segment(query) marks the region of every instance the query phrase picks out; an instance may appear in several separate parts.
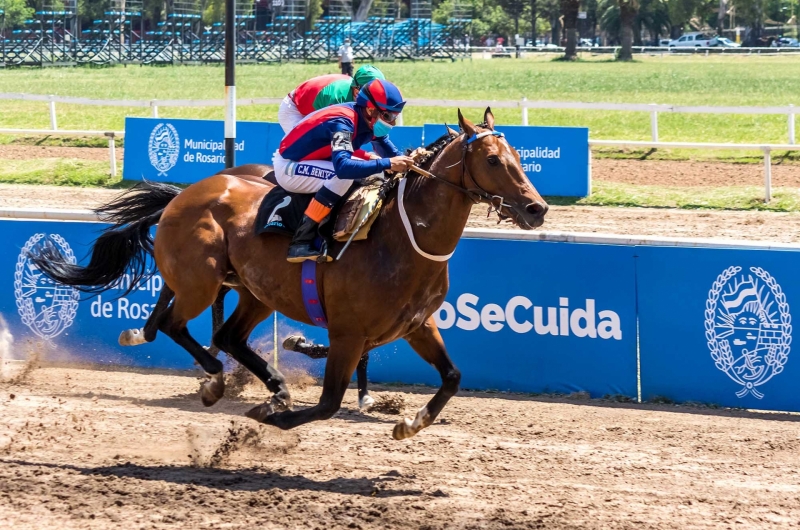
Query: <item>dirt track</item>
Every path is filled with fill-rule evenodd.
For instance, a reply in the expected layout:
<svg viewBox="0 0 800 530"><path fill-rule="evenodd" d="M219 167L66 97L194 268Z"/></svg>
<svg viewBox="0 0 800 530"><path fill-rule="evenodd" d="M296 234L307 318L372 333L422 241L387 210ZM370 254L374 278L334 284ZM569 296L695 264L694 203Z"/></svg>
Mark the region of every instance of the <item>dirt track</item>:
<svg viewBox="0 0 800 530"><path fill-rule="evenodd" d="M800 214L792 213L711 211L572 206L552 206L543 229L576 232L590 232L677 237L711 237L737 239L764 240L779 242L800 242ZM73 208L93 208L118 195L121 191L104 189L0 184L0 207ZM495 218L486 219L486 206L476 206L468 226L492 228L513 228L510 224L497 225Z"/></svg>
<svg viewBox="0 0 800 530"><path fill-rule="evenodd" d="M800 524L800 470L797 416L613 403L595 400L553 400L512 395L461 393L445 410L439 422L409 441L393 442L389 433L398 416L356 412L354 391L348 391L343 409L331 420L284 433L252 423L240 414L265 397L258 387L245 394L244 401L226 399L205 410L196 395L197 379L188 376L46 368L31 372L29 382L0 385L0 527L20 529L181 528L426 528L431 529L488 528L538 529L597 528L786 528ZM429 398L430 388L378 388L377 394L403 396L409 416ZM299 407L316 401L320 388L291 386Z"/></svg>

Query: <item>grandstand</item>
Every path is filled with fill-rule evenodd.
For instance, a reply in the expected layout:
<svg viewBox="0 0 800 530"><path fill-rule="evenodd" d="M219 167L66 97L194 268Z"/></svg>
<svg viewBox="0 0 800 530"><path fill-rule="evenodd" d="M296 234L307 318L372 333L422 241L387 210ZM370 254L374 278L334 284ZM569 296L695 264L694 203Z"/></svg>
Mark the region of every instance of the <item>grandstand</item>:
<svg viewBox="0 0 800 530"><path fill-rule="evenodd" d="M452 16L445 25L432 22L432 0L374 0L354 10L352 0L326 0L322 17L309 26L306 0L236 0L237 58L243 62L318 61L334 60L345 38L351 38L356 58L360 60L413 60L423 58L456 59L466 52L465 37L469 32L471 8L464 0L454 0ZM202 15L219 20L221 14L207 11L211 8L207 0L165 0L160 16L145 18L143 0L109 0L102 16L87 22L85 15L81 29L77 0L43 0L34 17L10 28L6 25L3 13L4 0L0 0L0 65L17 66L34 66L88 64L183 64L219 62L224 58L224 28L220 22L205 23Z"/></svg>

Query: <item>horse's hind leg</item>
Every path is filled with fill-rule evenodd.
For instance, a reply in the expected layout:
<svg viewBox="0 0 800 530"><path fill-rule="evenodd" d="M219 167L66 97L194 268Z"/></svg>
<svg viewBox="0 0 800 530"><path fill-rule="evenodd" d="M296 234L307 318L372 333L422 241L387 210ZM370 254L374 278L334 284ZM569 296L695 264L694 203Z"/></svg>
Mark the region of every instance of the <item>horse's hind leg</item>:
<svg viewBox="0 0 800 530"><path fill-rule="evenodd" d="M291 408L291 398L283 375L265 361L250 348L247 341L253 329L274 311L255 298L247 289L241 288L236 290L239 294L239 303L231 316L214 336L213 343L236 360L261 380L274 395L271 404L264 405L261 415L265 415L273 411L273 405L281 409Z"/></svg>
<svg viewBox="0 0 800 530"><path fill-rule="evenodd" d="M146 343L155 340L158 329L165 315L166 310L173 298L175 293L165 284L162 289L155 307L151 313L144 327L124 330L120 335L118 341L121 346L134 346Z"/></svg>
<svg viewBox="0 0 800 530"><path fill-rule="evenodd" d="M205 406L210 406L217 402L224 394L223 365L189 334L187 322L195 318L213 302L217 288L207 293L207 297L202 297L202 290L193 292L191 296L185 297L178 293L173 304L167 308L159 325L159 329L170 337L192 355L205 372L209 379L201 388L200 394L201 400Z"/></svg>
<svg viewBox="0 0 800 530"><path fill-rule="evenodd" d="M432 399L418 413L414 420L405 419L397 424L393 431L393 438L400 440L414 436L419 431L432 423L452 396L458 391L461 375L447 354L443 341L434 320L431 316L427 322L405 338L414 350L427 362L436 368L442 379L442 385Z"/></svg>
<svg viewBox="0 0 800 530"><path fill-rule="evenodd" d="M212 338L220 330L225 321L224 314L224 302L225 296L232 289L224 284L220 289L216 299L212 305ZM217 356L220 350L219 347L214 344L212 339L212 343L208 348L209 353L215 357Z"/></svg>

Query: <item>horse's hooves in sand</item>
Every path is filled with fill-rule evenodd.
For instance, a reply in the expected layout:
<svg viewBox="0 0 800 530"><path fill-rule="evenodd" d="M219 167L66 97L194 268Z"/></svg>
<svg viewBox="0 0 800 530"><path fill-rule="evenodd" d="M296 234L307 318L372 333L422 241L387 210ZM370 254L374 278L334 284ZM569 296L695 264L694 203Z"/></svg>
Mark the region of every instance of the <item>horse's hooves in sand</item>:
<svg viewBox="0 0 800 530"><path fill-rule="evenodd" d="M224 384L224 375L222 371L217 374L206 374L209 380L201 384L200 394L201 400L204 406L208 407L214 405L217 401L223 397L225 385Z"/></svg>
<svg viewBox="0 0 800 530"><path fill-rule="evenodd" d="M271 405L273 406L274 412L280 412L293 409L293 405L292 400L288 393L289 392L282 391L274 395L273 395L270 401Z"/></svg>
<svg viewBox="0 0 800 530"><path fill-rule="evenodd" d="M358 399L358 408L363 411L365 411L371 407L375 404L375 400L368 394Z"/></svg>
<svg viewBox="0 0 800 530"><path fill-rule="evenodd" d="M142 329L129 329L121 332L117 342L122 346L134 346L146 343L146 341L144 337L144 333Z"/></svg>
<svg viewBox="0 0 800 530"><path fill-rule="evenodd" d="M264 423L264 421L267 417L275 412L274 406L270 402L266 402L253 408L246 412L245 416L254 420L260 423Z"/></svg>

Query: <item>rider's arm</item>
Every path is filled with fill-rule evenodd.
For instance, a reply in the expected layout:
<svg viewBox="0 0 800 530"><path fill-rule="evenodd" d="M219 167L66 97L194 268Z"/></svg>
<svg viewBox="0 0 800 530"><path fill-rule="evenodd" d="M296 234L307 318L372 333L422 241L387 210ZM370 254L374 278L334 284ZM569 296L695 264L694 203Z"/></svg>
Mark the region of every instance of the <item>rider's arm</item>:
<svg viewBox="0 0 800 530"><path fill-rule="evenodd" d="M374 149L377 154L384 158L389 158L404 155L389 139L388 135L377 138L377 137L372 140L372 144Z"/></svg>
<svg viewBox="0 0 800 530"><path fill-rule="evenodd" d="M353 180L362 179L380 173L391 168L391 162L389 158L384 158L373 160L363 160L353 157L352 150L341 149L337 151L334 145L334 150L332 154L332 159L336 176L341 179L348 179Z"/></svg>

